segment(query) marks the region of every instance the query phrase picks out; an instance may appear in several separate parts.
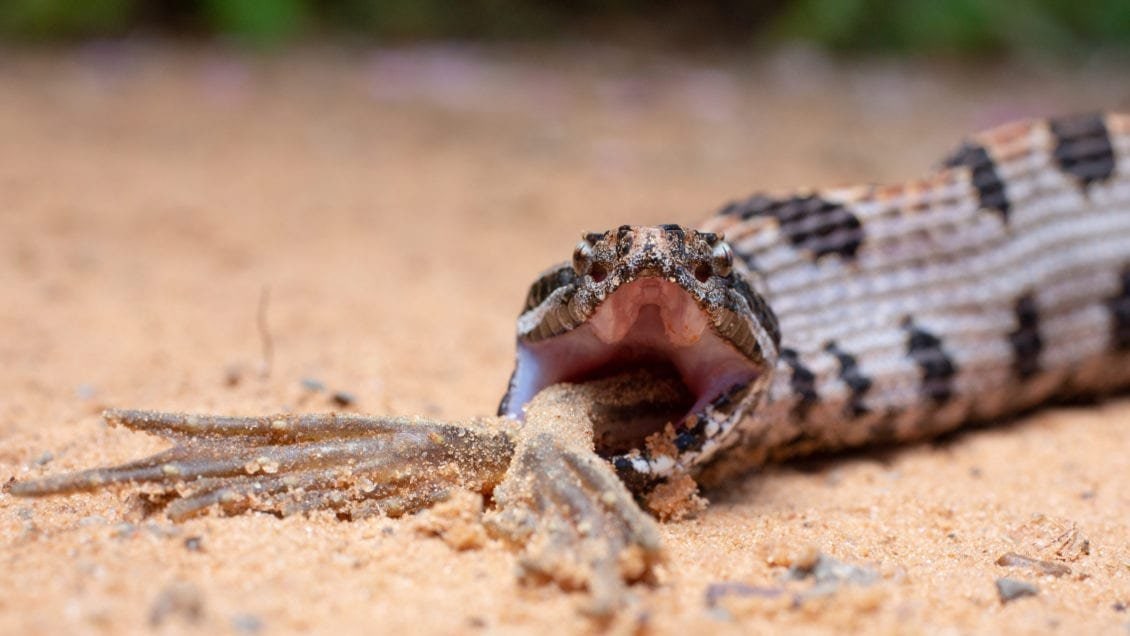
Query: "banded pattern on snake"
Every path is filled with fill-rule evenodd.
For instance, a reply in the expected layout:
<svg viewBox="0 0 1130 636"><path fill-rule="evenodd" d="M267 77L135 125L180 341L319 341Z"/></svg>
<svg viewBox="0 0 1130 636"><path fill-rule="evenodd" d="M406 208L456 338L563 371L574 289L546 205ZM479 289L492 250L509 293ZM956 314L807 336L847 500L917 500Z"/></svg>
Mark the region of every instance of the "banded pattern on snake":
<svg viewBox="0 0 1130 636"><path fill-rule="evenodd" d="M927 178L898 185L824 189L781 196L757 195L728 204L696 231L676 225L628 226L583 236L570 262L551 268L532 284L519 319L517 364L497 419L460 423L336 414L223 417L122 410L106 412L106 420L173 440L170 450L128 464L7 484L12 495L39 496L137 483L176 520L214 509L227 513L261 510L287 514L328 508L345 517L412 512L446 498L455 487L489 495L488 526L524 549L523 568L591 589L601 612L615 608L625 581L646 579L659 554L658 533L632 496L663 514L648 498L664 486L694 479L706 484L784 456L932 436L971 421L995 421L1051 400L1097 396L1130 387L1130 115L1106 114L1018 122L975 135Z"/></svg>
<svg viewBox="0 0 1130 636"><path fill-rule="evenodd" d="M707 478L749 469L768 458L930 436L969 422L1004 417L1051 399L1102 394L1130 385L1130 116L1111 114L1018 122L975 135L928 178L904 184L825 189L779 197L757 195L728 204L695 233L676 226L621 229L585 237L572 264L553 269L535 284L519 325L519 364L502 412L520 416L519 405L547 384L594 374L594 369L629 364L632 357L669 359L695 394L696 404L665 452L650 452L640 444L614 458L626 481L662 478L683 467L696 471L717 458ZM706 331L683 306L688 292L710 317L715 329ZM651 284L650 300L621 300L624 290ZM660 317L648 323L639 307L651 302ZM752 316L752 324L732 327L741 320L732 314ZM719 353L717 335L734 346Z"/></svg>
<svg viewBox="0 0 1130 636"><path fill-rule="evenodd" d="M737 254L763 277L767 299L780 321L782 358L765 404L741 431L745 448L775 448L781 453L926 437L971 421L992 421L1050 400L1102 395L1130 384L1130 116L1114 114L1019 122L976 135L945 162L945 168L922 180L895 186L823 190L806 198L775 200L757 197L729 205L705 227L726 233Z"/></svg>

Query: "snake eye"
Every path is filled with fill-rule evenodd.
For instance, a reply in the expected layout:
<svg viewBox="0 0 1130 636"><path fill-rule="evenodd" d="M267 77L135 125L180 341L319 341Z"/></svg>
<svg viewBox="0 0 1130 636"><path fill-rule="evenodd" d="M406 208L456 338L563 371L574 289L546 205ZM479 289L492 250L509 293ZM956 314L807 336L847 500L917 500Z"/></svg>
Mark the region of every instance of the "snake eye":
<svg viewBox="0 0 1130 636"><path fill-rule="evenodd" d="M586 240L582 240L576 246L573 254L572 265L577 276L582 276L589 272L592 263L593 249L593 245Z"/></svg>
<svg viewBox="0 0 1130 636"><path fill-rule="evenodd" d="M733 253L728 243L720 242L712 249L712 261L713 273L720 277L726 277L730 275L732 271L733 259Z"/></svg>

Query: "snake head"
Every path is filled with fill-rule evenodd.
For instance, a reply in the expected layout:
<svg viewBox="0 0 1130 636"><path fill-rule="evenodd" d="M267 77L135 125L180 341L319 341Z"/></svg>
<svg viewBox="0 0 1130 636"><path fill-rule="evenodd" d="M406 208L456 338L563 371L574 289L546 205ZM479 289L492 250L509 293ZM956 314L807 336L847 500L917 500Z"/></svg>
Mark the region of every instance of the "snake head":
<svg viewBox="0 0 1130 636"><path fill-rule="evenodd" d="M547 270L531 287L518 322L517 366L499 412L521 420L523 406L543 388L561 382L581 383L643 368L679 378L687 399L620 410L615 420L602 422L597 433L596 450L607 457L642 452L645 438L670 423L682 427L680 448L697 457L710 449L710 442L726 427L708 422L730 419L739 401L732 398L761 386L775 363L778 335L776 319L755 287L753 278L720 235L672 225L654 227L625 225L611 231L585 234L575 248L571 262ZM698 426L693 435L682 435Z"/></svg>

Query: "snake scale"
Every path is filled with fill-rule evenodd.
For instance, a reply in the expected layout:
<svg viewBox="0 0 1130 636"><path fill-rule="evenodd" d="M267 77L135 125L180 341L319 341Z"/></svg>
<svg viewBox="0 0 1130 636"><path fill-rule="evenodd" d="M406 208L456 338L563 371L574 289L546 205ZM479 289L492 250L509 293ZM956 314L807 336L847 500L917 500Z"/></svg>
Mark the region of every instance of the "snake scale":
<svg viewBox="0 0 1130 636"><path fill-rule="evenodd" d="M176 444L166 452L128 464L8 484L13 495L36 496L141 482L174 519L208 510L298 512L329 508L346 517L411 512L448 497L452 486L477 490L494 500L488 523L526 549L524 566L562 581L562 561L588 564L579 581L609 600L618 581L644 579L659 550L652 519L633 502L683 478L711 484L771 460L802 454L933 436L968 422L995 422L1049 401L1100 396L1130 387L1130 114L1092 114L1012 123L972 136L931 175L905 184L822 189L777 196L760 194L728 204L696 230L677 225L630 226L584 235L570 262L549 269L532 284L518 322L517 363L497 418L461 423L337 414L224 417L132 411L107 411L108 421L166 436ZM565 410L544 418L546 396L553 395ZM622 554L630 549L643 557L630 567ZM580 437L556 430L580 425Z"/></svg>

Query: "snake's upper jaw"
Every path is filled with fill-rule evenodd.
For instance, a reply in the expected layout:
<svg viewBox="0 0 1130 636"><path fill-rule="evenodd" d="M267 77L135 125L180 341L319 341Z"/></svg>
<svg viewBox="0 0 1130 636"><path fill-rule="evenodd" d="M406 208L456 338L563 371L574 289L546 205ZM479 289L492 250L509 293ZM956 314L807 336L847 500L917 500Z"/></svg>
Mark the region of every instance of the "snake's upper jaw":
<svg viewBox="0 0 1130 636"><path fill-rule="evenodd" d="M622 285L600 303L584 323L558 336L532 342L519 341L517 365L502 414L521 419L523 406L543 388L561 382L584 382L624 372L648 370L677 379L683 390L645 404L624 404L617 417L620 421L607 423L612 434L598 437L598 452L609 454L641 447L645 438L669 422L678 423L688 414L699 412L736 385L748 386L763 372L760 361L749 358L716 331L715 321L700 302L677 284L661 277L643 277Z"/></svg>

